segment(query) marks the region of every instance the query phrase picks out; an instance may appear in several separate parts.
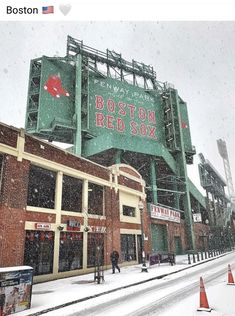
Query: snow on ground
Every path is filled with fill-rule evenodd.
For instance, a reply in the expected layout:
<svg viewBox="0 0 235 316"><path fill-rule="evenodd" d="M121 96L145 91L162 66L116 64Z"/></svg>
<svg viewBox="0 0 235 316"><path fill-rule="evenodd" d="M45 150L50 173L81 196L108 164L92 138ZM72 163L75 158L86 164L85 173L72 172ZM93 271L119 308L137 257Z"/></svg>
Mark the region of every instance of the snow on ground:
<svg viewBox="0 0 235 316"><path fill-rule="evenodd" d="M32 298L32 304L31 309L20 312L16 315L23 316L30 315L52 307L94 295L138 282L153 278L160 275L171 273L175 271L184 270L184 271L167 276L167 278L177 278L181 274L187 274L189 270L187 268L194 265L187 265L187 256L177 256L176 266L171 266L167 264L156 265L148 268L148 273L141 272L141 265L137 265L121 268L121 273L112 274L110 269L104 272L105 282L98 284L94 283L94 273L90 274L52 281L33 285ZM179 307L176 307L163 316L176 315L184 316L199 315L194 313L196 309L199 298L195 298L194 295L185 301L186 306L191 306L191 312L188 308L186 314L181 313L187 310L181 303ZM79 304L79 309L85 308L87 306L95 305L98 299L88 300L78 304L68 306L66 309L48 312L46 315L56 316L69 315L75 311L78 311L78 306ZM143 290L151 285L151 281L140 285L128 288L124 291L116 291L111 294L112 300L116 297L120 297L139 290ZM226 292L232 291L235 295L235 288L230 290L225 285L225 279L222 278L220 286L221 291L227 294L224 296L229 298L229 294ZM209 262L194 267L195 270L200 270L204 266L212 264L213 260L208 259ZM230 310L230 314L213 314L216 316L235 316L235 311L232 315ZM104 295L99 298L99 302L105 302L108 298ZM218 292L217 287L211 286L209 290ZM211 302L216 309L213 313L217 311L216 300ZM199 316L204 316L205 312L200 312ZM164 282L164 278L157 281L160 282ZM212 292L213 298L217 297ZM234 256L232 253L227 256ZM225 302L226 308L229 305ZM175 309L179 308L176 314Z"/></svg>
<svg viewBox="0 0 235 316"><path fill-rule="evenodd" d="M207 296L209 307L213 309L210 313L203 311L196 311L199 306L199 293L194 294L168 309L160 315L163 316L170 316L174 315L186 316L235 316L235 286L231 285L227 285L227 280L226 276L224 276L214 281L212 285L208 284L204 284Z"/></svg>

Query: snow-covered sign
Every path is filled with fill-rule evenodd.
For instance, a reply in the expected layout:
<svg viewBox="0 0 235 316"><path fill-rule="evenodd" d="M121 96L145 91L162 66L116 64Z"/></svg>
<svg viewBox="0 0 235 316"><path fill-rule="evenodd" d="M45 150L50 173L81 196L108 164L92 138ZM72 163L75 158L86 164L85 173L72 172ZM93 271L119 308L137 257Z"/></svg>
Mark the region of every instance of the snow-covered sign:
<svg viewBox="0 0 235 316"><path fill-rule="evenodd" d="M193 216L193 221L196 222L202 222L201 213L194 213Z"/></svg>
<svg viewBox="0 0 235 316"><path fill-rule="evenodd" d="M164 207L158 206L151 204L150 203L151 217L152 218L154 218L162 220L170 221L180 223L180 212L170 209Z"/></svg>

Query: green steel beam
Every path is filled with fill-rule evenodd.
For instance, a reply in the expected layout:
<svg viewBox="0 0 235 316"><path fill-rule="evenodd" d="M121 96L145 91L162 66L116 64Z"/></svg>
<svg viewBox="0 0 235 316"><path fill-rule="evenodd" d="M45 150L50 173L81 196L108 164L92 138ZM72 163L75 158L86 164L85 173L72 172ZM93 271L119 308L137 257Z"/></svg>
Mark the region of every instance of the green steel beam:
<svg viewBox="0 0 235 316"><path fill-rule="evenodd" d="M82 147L81 127L81 101L82 81L82 57L81 55L77 55L76 62L76 76L75 81L76 79L75 86L75 111L76 125L76 129L74 135L74 154L79 155L81 155Z"/></svg>
<svg viewBox="0 0 235 316"><path fill-rule="evenodd" d="M206 209L206 203L205 198L193 183L188 177L188 180L189 190L193 197L199 202L201 206Z"/></svg>
<svg viewBox="0 0 235 316"><path fill-rule="evenodd" d="M116 151L115 159L115 163L118 164L122 163L121 162L122 149L121 151L120 149Z"/></svg>
<svg viewBox="0 0 235 316"><path fill-rule="evenodd" d="M83 144L83 150L82 155L86 157L90 157L112 148L119 149L126 151L138 152L144 154L153 156L162 157L173 173L176 173L176 163L174 159L167 149L163 145L157 142L153 147L151 142L144 140L144 147L143 144L143 139L137 137L134 144L132 137L125 136L125 141L121 135L114 135L110 134L108 135L101 135L87 141Z"/></svg>
<svg viewBox="0 0 235 316"><path fill-rule="evenodd" d="M153 157L150 162L150 182L152 193L153 204L157 204L158 200L157 193L157 187L156 182L157 184L156 169L156 163Z"/></svg>
<svg viewBox="0 0 235 316"><path fill-rule="evenodd" d="M180 207L180 194L174 194L174 200L175 198L174 202L175 201L174 205L175 203L174 207L177 209L181 208ZM176 192L178 190L177 185L176 181L175 183L174 181L173 187Z"/></svg>
<svg viewBox="0 0 235 316"><path fill-rule="evenodd" d="M189 183L187 173L186 158L184 148L184 142L182 129L180 125L181 120L180 116L179 99L177 90L174 90L174 98L178 123L179 124L178 129L179 142L178 143L180 147L180 151L175 154L177 164L179 168L180 176L184 178L185 180L185 193L182 198L183 198L184 211L185 217L186 231L189 249L195 250L195 240L193 228L193 223L192 219L191 206L190 196Z"/></svg>
<svg viewBox="0 0 235 316"><path fill-rule="evenodd" d="M100 51L91 47L84 45L83 42L68 35L67 40L67 56L72 58L76 55L82 55L87 57L97 62L109 65L109 66L121 69L131 74L135 74L155 81L156 77L156 74L152 66L146 65L137 61L133 60L130 62L122 58L120 54L116 53L113 51L108 50L105 52Z"/></svg>

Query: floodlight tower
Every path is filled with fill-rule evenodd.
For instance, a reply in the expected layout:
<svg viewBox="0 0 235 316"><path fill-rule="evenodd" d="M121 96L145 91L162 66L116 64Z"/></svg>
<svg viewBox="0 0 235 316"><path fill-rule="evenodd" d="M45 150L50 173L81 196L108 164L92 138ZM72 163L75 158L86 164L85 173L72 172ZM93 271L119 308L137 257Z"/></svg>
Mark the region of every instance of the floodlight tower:
<svg viewBox="0 0 235 316"><path fill-rule="evenodd" d="M220 139L218 141L217 139L217 144L219 153L221 156L223 160L224 168L225 172L226 180L228 191L229 198L232 203L235 203L235 194L233 184L231 171L230 166L227 149L226 143L224 140Z"/></svg>

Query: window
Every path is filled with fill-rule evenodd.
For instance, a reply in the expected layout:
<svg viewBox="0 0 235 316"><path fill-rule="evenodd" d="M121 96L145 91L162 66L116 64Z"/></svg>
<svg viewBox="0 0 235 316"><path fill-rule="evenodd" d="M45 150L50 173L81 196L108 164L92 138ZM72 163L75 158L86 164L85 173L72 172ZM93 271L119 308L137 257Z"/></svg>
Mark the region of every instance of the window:
<svg viewBox="0 0 235 316"><path fill-rule="evenodd" d="M135 235L127 234L122 234L121 237L121 253L122 261L129 261L136 260L136 242Z"/></svg>
<svg viewBox="0 0 235 316"><path fill-rule="evenodd" d="M136 208L134 207L123 205L122 210L123 208L123 215L126 216L135 217L136 215Z"/></svg>
<svg viewBox="0 0 235 316"><path fill-rule="evenodd" d="M91 214L99 215L103 215L104 201L104 190L103 186L97 185L98 184L89 183L88 194L88 213Z"/></svg>
<svg viewBox="0 0 235 316"><path fill-rule="evenodd" d="M56 173L36 166L31 165L29 173L28 194L27 204L31 206L54 209L55 191L56 177Z"/></svg>
<svg viewBox="0 0 235 316"><path fill-rule="evenodd" d="M68 271L79 269L81 269L83 264L83 234L81 233L77 233L64 232L60 233L60 240L59 261L59 272Z"/></svg>
<svg viewBox="0 0 235 316"><path fill-rule="evenodd" d="M24 265L28 265L34 268L34 275L39 275L48 274L53 272L53 266L54 244L54 232L48 231L39 231L27 230L26 233L25 245L24 260Z"/></svg>
<svg viewBox="0 0 235 316"><path fill-rule="evenodd" d="M102 265L103 265L104 259L104 235L100 233L88 233L88 246L87 263L87 267L93 267L97 265L97 264Z"/></svg>
<svg viewBox="0 0 235 316"><path fill-rule="evenodd" d="M82 212L82 199L83 181L79 179L64 175L63 178L62 199L62 209L68 211L78 212Z"/></svg>

